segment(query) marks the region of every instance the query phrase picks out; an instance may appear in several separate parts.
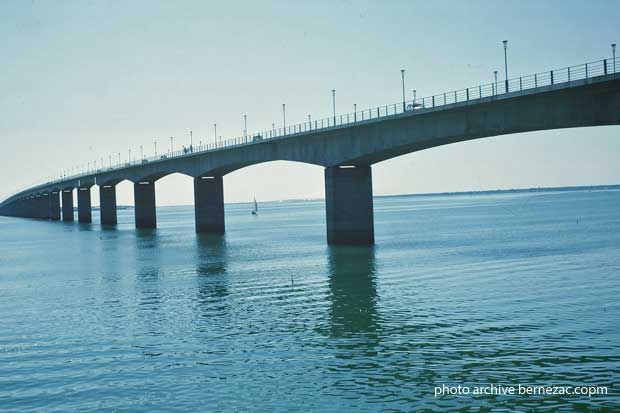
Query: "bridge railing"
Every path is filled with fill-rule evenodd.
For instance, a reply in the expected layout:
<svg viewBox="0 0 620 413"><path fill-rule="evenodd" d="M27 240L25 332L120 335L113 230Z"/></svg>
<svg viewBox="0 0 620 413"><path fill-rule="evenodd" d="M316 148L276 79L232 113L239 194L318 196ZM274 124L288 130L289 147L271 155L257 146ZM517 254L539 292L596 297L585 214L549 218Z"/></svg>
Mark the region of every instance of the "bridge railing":
<svg viewBox="0 0 620 413"><path fill-rule="evenodd" d="M87 169L77 174L62 177L45 184L51 184L115 170L207 152L243 145L256 144L272 139L295 136L389 117L402 115L406 113L412 115L448 105L466 102L475 103L482 99L491 98L500 95L551 86L620 72L620 57L613 59L605 59L562 68L475 86L402 102L395 103L319 119L276 127L256 133L199 145L187 147L153 156L111 164L105 167Z"/></svg>

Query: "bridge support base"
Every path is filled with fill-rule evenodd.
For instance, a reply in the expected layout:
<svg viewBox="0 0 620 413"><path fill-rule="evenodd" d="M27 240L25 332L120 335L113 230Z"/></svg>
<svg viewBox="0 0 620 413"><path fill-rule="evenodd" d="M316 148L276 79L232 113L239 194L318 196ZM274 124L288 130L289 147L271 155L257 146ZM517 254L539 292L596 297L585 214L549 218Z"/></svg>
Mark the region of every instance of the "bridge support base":
<svg viewBox="0 0 620 413"><path fill-rule="evenodd" d="M100 199L100 213L101 225L117 225L117 210L116 195L115 186L104 185L99 187Z"/></svg>
<svg viewBox="0 0 620 413"><path fill-rule="evenodd" d="M374 245L374 229L372 183L372 172L370 166L357 166L355 167L329 167L325 169L325 186L326 206L327 238L328 244L353 245Z"/></svg>
<svg viewBox="0 0 620 413"><path fill-rule="evenodd" d="M78 188L77 194L78 202L78 223L92 223L91 199L91 195L90 188Z"/></svg>
<svg viewBox="0 0 620 413"><path fill-rule="evenodd" d="M223 180L222 176L199 177L194 178L195 221L196 233L224 234L225 230L223 187Z"/></svg>
<svg viewBox="0 0 620 413"><path fill-rule="evenodd" d="M70 222L74 221L74 215L73 194L73 190L62 190L62 220L66 222Z"/></svg>
<svg viewBox="0 0 620 413"><path fill-rule="evenodd" d="M155 193L155 182L144 182L138 182L134 184L135 221L136 228L156 228L156 216Z"/></svg>
<svg viewBox="0 0 620 413"><path fill-rule="evenodd" d="M49 194L45 193L41 193L37 199L36 218L43 219L48 219L49 213Z"/></svg>
<svg viewBox="0 0 620 413"><path fill-rule="evenodd" d="M51 191L49 197L50 195L50 219L56 221L60 220L60 196L58 191Z"/></svg>

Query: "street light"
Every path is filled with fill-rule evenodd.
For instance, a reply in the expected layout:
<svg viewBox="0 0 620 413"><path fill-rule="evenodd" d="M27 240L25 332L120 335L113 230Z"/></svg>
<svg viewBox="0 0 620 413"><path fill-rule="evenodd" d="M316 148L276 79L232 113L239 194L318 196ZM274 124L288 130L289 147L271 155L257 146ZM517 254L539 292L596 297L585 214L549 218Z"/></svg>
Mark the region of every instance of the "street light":
<svg viewBox="0 0 620 413"><path fill-rule="evenodd" d="M333 118L334 128L336 125L336 117L335 100L335 94L336 90L334 89L332 89L333 111Z"/></svg>
<svg viewBox="0 0 620 413"><path fill-rule="evenodd" d="M357 118L356 120L357 110L357 104L354 104L354 122L356 122Z"/></svg>
<svg viewBox="0 0 620 413"><path fill-rule="evenodd" d="M614 44L611 44L613 57L613 68L614 74L616 71L616 43L612 43Z"/></svg>
<svg viewBox="0 0 620 413"><path fill-rule="evenodd" d="M404 79L405 69L401 69L402 88L403 109L403 113L405 110L405 81Z"/></svg>
<svg viewBox="0 0 620 413"><path fill-rule="evenodd" d="M416 91L417 93L416 89L413 89L413 104L415 108L416 95Z"/></svg>
<svg viewBox="0 0 620 413"><path fill-rule="evenodd" d="M171 146L171 155L172 155L174 151L173 150L173 141L174 137L171 136L170 138Z"/></svg>
<svg viewBox="0 0 620 413"><path fill-rule="evenodd" d="M217 142L217 123L214 123L214 142Z"/></svg>
<svg viewBox="0 0 620 413"><path fill-rule="evenodd" d="M308 122L309 124L308 129L311 130L311 116L309 113L308 118Z"/></svg>
<svg viewBox="0 0 620 413"><path fill-rule="evenodd" d="M247 138L247 115L245 114L243 115L244 119L244 137Z"/></svg>
<svg viewBox="0 0 620 413"><path fill-rule="evenodd" d="M157 142L155 137L154 140L154 155L157 156Z"/></svg>
<svg viewBox="0 0 620 413"><path fill-rule="evenodd" d="M286 135L286 104L283 103L282 105L283 113L283 125L284 135Z"/></svg>
<svg viewBox="0 0 620 413"><path fill-rule="evenodd" d="M503 40L504 51L505 63L505 90L507 94L509 90L508 74L507 67L507 46L508 42L507 40Z"/></svg>
<svg viewBox="0 0 620 413"><path fill-rule="evenodd" d="M190 131L190 151L193 152L193 133L190 129L189 133Z"/></svg>
<svg viewBox="0 0 620 413"><path fill-rule="evenodd" d="M143 151L143 147L144 146L140 145L141 160L145 159L144 158Z"/></svg>
<svg viewBox="0 0 620 413"><path fill-rule="evenodd" d="M494 72L494 95L497 94L498 94L497 87L497 76L498 72L496 69Z"/></svg>

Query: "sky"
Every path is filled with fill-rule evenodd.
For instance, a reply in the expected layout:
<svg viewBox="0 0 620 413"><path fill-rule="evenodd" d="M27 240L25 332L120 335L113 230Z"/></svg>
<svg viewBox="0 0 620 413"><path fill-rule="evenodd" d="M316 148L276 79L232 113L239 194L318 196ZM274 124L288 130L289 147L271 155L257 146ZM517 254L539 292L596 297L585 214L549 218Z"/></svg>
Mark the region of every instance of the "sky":
<svg viewBox="0 0 620 413"><path fill-rule="evenodd" d="M214 122L222 139L243 135L243 114L247 115L249 132L265 130L281 120L282 103L286 103L288 123L327 117L332 111L331 89L336 89L336 111L344 112L401 101L401 68L406 70L406 93L416 89L419 98L492 81L494 69L503 74L504 60L502 41L507 38L509 78L611 57L611 43L620 43L620 4L616 1L481 1L225 1L38 1L4 0L0 4L0 53L3 67L0 82L0 200L18 190L96 160L126 159L129 151L153 155L155 139L160 152L168 148L173 135L175 146L188 145L190 129L196 142L214 141ZM620 184L620 125L516 134L443 146L390 159L372 166L374 195L578 185ZM322 167L278 160L244 168L224 176L225 202L325 197ZM156 182L157 205L192 205L192 178L175 173ZM118 204L133 204L133 185L126 180L117 186ZM93 190L93 204L98 204L97 190Z"/></svg>

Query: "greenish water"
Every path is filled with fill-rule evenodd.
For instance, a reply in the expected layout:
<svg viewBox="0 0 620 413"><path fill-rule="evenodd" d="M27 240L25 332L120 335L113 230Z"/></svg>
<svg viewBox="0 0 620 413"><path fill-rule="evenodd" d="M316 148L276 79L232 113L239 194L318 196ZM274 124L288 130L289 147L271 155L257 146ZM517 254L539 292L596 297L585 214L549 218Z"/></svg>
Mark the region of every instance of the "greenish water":
<svg viewBox="0 0 620 413"><path fill-rule="evenodd" d="M525 193L375 198L376 242L375 248L327 247L323 201L263 203L258 217L250 216L250 205L226 205L226 237L200 237L194 233L192 207L158 208L158 230L135 231L132 210L119 211L119 227L111 230L95 225L57 223L0 217L0 410L4 412L66 412L89 411L144 412L241 410L290 411L619 411L620 329L620 190L586 190ZM434 396L434 387L442 385L519 385L607 386L608 396Z"/></svg>

